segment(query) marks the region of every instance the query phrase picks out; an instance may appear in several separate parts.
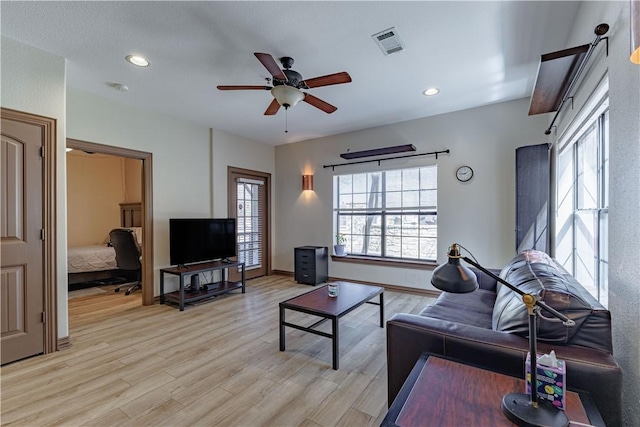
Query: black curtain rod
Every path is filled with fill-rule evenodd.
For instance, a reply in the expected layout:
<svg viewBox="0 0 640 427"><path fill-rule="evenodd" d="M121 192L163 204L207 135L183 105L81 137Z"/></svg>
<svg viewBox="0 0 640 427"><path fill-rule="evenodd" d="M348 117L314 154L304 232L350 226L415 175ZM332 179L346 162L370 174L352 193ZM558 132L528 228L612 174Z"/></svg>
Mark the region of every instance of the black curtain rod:
<svg viewBox="0 0 640 427"><path fill-rule="evenodd" d="M437 151L431 152L406 155L397 156L379 159L364 160L338 164L324 165L323 168L332 168L332 170L335 170L335 167L374 162L378 162L378 166L383 161L404 158L415 157L420 156L435 155L436 161L439 154L449 154L451 150L447 149L448 150Z"/></svg>
<svg viewBox="0 0 640 427"><path fill-rule="evenodd" d="M609 24L603 23L597 26L594 30L595 36L594 40L591 42L587 52L574 77L571 81L559 106L553 118L551 123L545 132L545 135L550 135L555 122L565 103L568 99L572 99L573 103L573 98L570 93L585 67L585 66L594 50L601 40L606 40L607 46L606 53L608 57L608 37L602 37L609 31Z"/></svg>

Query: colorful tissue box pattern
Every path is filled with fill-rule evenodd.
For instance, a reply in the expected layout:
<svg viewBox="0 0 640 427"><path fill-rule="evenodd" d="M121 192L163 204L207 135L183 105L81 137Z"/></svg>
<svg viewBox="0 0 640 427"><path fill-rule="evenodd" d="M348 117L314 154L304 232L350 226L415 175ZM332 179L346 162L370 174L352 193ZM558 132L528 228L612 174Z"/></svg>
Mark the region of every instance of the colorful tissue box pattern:
<svg viewBox="0 0 640 427"><path fill-rule="evenodd" d="M551 367L538 365L537 374L537 389L538 397L552 402L558 408L564 410L566 404L565 400L566 390L566 366L563 360L557 359L557 367ZM529 395L531 388L531 372L530 355L528 354L526 360L525 377L526 375L526 391Z"/></svg>

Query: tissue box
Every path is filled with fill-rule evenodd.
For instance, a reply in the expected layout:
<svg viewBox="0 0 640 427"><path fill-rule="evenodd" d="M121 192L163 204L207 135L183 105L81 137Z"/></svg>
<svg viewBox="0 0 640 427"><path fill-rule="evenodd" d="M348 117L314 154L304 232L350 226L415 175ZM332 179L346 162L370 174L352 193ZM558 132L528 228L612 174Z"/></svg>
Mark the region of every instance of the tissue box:
<svg viewBox="0 0 640 427"><path fill-rule="evenodd" d="M557 359L557 367L551 367L542 365L538 365L537 374L537 391L539 399L544 399L550 401L557 407L564 410L566 405L565 397L566 393L566 366L563 360ZM531 386L531 368L530 355L528 352L526 360L525 374L526 378L526 392L530 394Z"/></svg>

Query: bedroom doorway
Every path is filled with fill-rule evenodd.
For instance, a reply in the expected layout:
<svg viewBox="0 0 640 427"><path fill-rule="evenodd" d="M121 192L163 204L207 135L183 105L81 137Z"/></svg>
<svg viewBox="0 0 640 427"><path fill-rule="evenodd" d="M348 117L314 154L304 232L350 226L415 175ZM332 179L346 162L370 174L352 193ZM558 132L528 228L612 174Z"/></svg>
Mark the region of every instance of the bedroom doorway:
<svg viewBox="0 0 640 427"><path fill-rule="evenodd" d="M152 154L145 152L84 141L72 139L67 139L67 148L81 151L85 153L92 153L120 157L126 159L136 159L142 162L140 182L140 224L143 231L142 235L141 244L143 254L142 261L142 305L152 305L154 300L153 269L153 214L152 191ZM127 205L127 203L120 203L121 216L125 215L122 205ZM127 225L127 223L121 222L120 226ZM120 220L125 222L125 217Z"/></svg>

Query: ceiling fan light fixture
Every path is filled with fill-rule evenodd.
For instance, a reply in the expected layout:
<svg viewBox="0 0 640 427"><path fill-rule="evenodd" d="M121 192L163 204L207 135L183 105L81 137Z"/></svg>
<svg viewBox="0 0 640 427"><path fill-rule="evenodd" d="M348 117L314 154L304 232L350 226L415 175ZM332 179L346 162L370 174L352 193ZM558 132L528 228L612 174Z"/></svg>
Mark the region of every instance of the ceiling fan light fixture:
<svg viewBox="0 0 640 427"><path fill-rule="evenodd" d="M299 102L304 99L304 94L299 90L293 87L286 85L279 85L272 88L271 92L274 97L281 106L288 108L295 106Z"/></svg>

